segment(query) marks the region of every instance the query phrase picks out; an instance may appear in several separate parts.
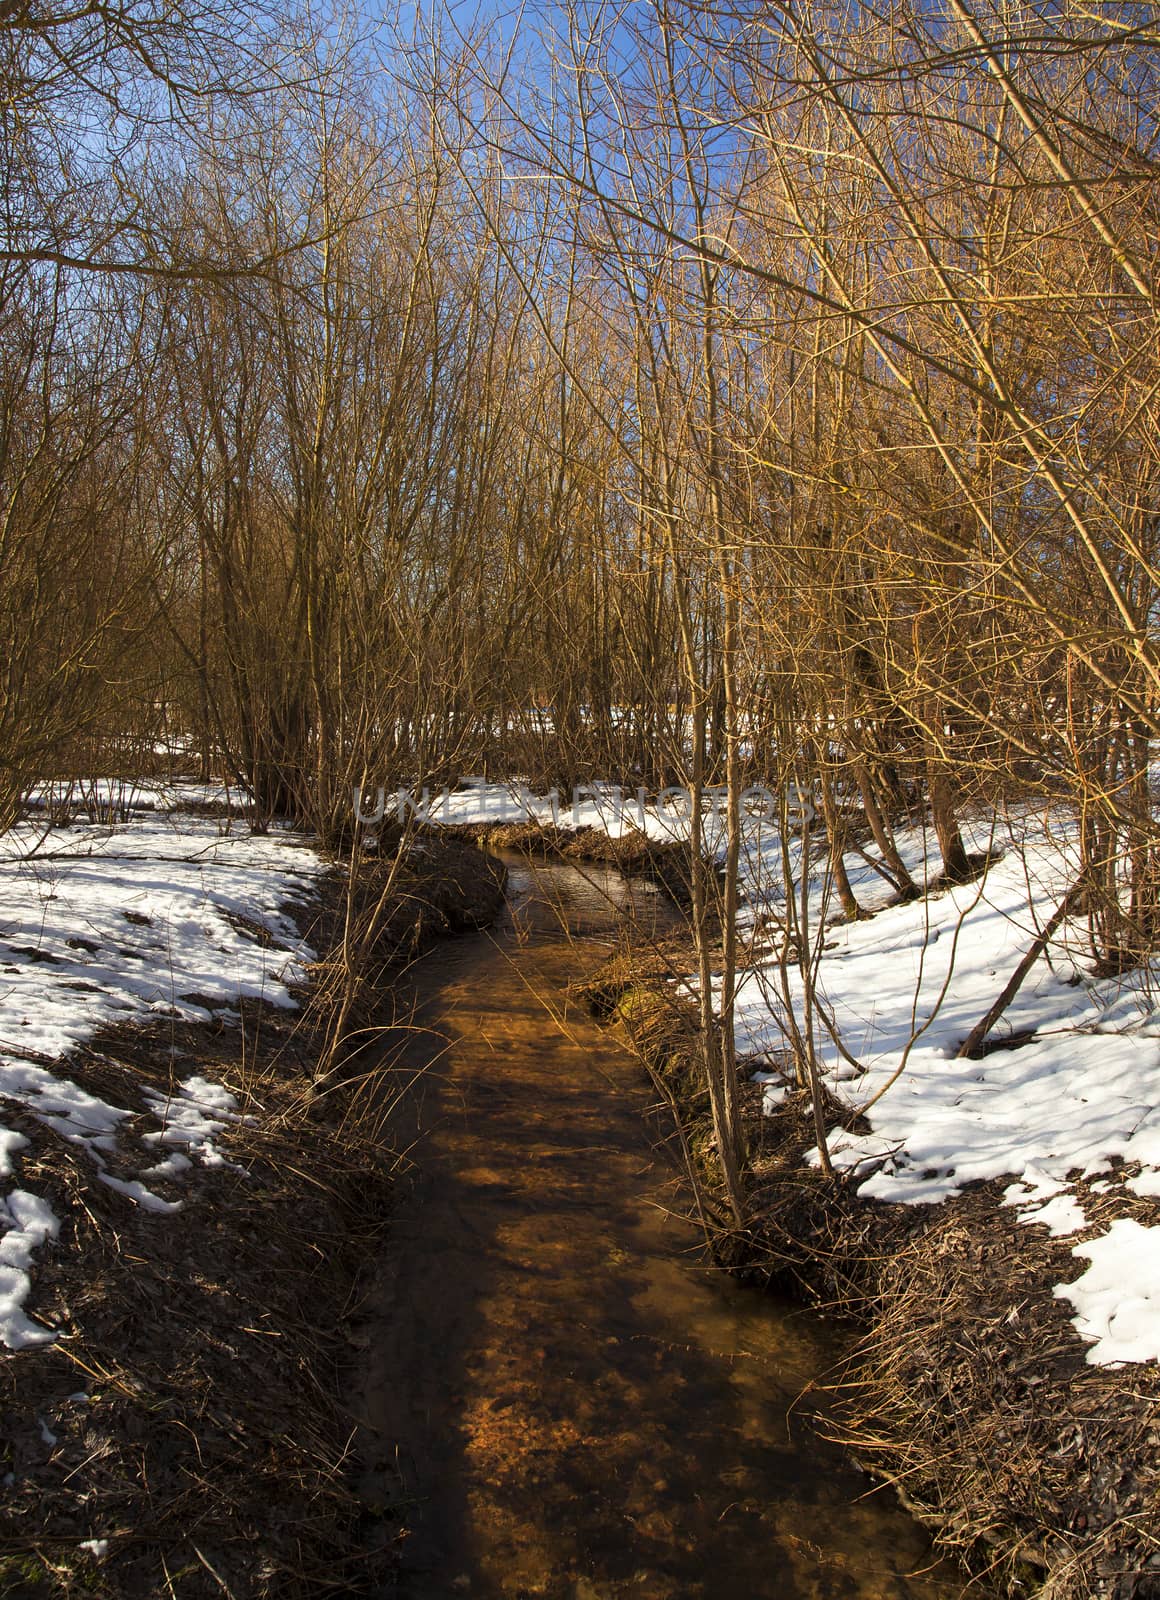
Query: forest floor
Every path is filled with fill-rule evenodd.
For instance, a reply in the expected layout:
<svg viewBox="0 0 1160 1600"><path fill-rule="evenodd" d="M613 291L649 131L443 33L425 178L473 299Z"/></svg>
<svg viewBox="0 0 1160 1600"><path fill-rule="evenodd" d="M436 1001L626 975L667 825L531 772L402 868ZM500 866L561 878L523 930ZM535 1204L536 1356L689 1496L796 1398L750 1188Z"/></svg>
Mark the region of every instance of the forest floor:
<svg viewBox="0 0 1160 1600"><path fill-rule="evenodd" d="M10 1350L0 1376L5 1447L0 1592L11 1599L57 1596L347 1596L367 1591L386 1552L369 1555L355 1535L365 1510L351 1487L351 1418L342 1403L365 1264L388 1218L395 1158L380 1105L355 1077L318 1096L319 1039L327 1019L310 1000L340 926L343 876L292 833L253 834L227 798L189 789L136 794L108 821L72 816L32 820L5 840L0 948L0 1092L4 1093L5 1229L0 1244L0 1334ZM495 914L503 871L462 842L425 843L403 874L382 960L404 959L436 933Z"/></svg>
<svg viewBox="0 0 1160 1600"><path fill-rule="evenodd" d="M740 929L745 958L737 1009L750 1159L747 1228L720 1246L741 1271L791 1289L830 1314L857 1319L863 1334L831 1407L831 1429L974 1569L1016 1592L1040 1585L1052 1600L1160 1596L1160 1018L1156 972L1100 975L1084 957L1083 927L1065 920L978 1059L956 1059L959 1044L988 1008L1075 876L1071 819L1048 810L975 817L967 845L991 865L975 883L948 888L938 882L938 855L920 822L899 830L900 849L924 894L909 904L893 893L870 849L852 850L846 863L868 917L850 924L822 900L815 857L808 894L825 1018L816 1035L833 1180L820 1173L811 1095L795 1085L788 1015L803 1026L800 966L779 958L791 920L780 884L781 842L755 828L746 837ZM692 947L679 941L622 952L580 989L625 1029L681 1110L693 1159L712 1169L712 1137L696 1065ZM680 835L681 818L648 815L644 835L614 804L602 819L594 801L574 853L604 821L627 864ZM443 802L450 820L488 827L503 795L474 793ZM531 803L524 840L560 843L545 803ZM788 851L800 886L801 835Z"/></svg>

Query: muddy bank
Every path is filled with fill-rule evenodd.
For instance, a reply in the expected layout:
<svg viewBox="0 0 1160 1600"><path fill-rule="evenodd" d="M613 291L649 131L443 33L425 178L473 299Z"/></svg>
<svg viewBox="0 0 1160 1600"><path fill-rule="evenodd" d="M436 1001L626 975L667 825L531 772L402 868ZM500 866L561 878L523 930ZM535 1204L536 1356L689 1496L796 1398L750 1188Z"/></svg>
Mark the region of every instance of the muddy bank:
<svg viewBox="0 0 1160 1600"><path fill-rule="evenodd" d="M373 955L382 975L426 951L447 935L488 927L503 906L505 870L501 862L462 832L423 827L402 836L395 828L383 831L373 854L364 855L359 864L353 908L355 917L364 914L378 902L386 882L391 879L390 899L376 925ZM327 945L334 948L339 944L341 929L332 922ZM332 911L341 917L344 908L338 903Z"/></svg>
<svg viewBox="0 0 1160 1600"><path fill-rule="evenodd" d="M155 1214L100 1181L90 1157L29 1116L21 1168L62 1219L61 1237L38 1253L29 1311L60 1335L52 1345L12 1352L0 1366L5 1485L0 1534L0 1592L14 1600L73 1595L194 1600L230 1593L237 1600L308 1600L373 1592L382 1575L357 1535L365 1509L348 1481L351 1418L342 1401L350 1356L349 1319L390 1209L396 1154L370 1101L337 1095L321 1117L312 1096L318 1045L327 1024L307 990L300 1013L244 1002L234 1025L164 1022L108 1032L68 1059L70 1079L117 1105L141 1104L143 1089L167 1093L195 1073L230 1089L247 1115L217 1137L226 1165L148 1180L160 1199L183 1204L181 1218ZM488 919L502 900L502 870L467 843L428 841L407 862L389 918L384 958L402 962L420 942ZM317 950L334 946L343 919L343 882L332 873L302 933ZM141 1139L147 1120L130 1118L107 1159L111 1175L130 1181L157 1156ZM251 937L269 939L256 922Z"/></svg>
<svg viewBox="0 0 1160 1600"><path fill-rule="evenodd" d="M1149 1363L1117 1370L1086 1365L1086 1349L1052 1287L1079 1274L1071 1246L1122 1214L1156 1225L1160 1207L1119 1187L1084 1199L1091 1228L1061 1241L1000 1207L1004 1183L980 1184L939 1206L900 1206L861 1200L848 1178L826 1180L804 1160L814 1141L807 1093L790 1093L772 1116L762 1115L758 1090L746 1083L742 1092L750 1154L748 1228L722 1239L723 1257L744 1276L776 1286L861 1327L861 1336L837 1383L824 1426L879 1478L896 1485L905 1502L934 1532L937 1545L1012 1594L1038 1587L1052 1600L1154 1600L1160 1593L1160 1369ZM692 970L690 952L651 950L617 955L575 987L596 1012L617 1025L670 1093L686 1127L688 1146L710 1185L714 1178L709 1116L697 1069L696 1019L688 1002L674 995L671 972Z"/></svg>

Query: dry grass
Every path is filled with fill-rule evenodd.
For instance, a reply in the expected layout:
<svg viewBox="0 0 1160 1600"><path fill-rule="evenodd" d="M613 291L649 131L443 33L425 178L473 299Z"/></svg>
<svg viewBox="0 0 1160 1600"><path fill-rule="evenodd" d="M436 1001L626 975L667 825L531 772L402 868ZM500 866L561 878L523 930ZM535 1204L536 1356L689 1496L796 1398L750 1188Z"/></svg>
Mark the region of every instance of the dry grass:
<svg viewBox="0 0 1160 1600"><path fill-rule="evenodd" d="M1051 1600L1085 1600L1086 1596L1146 1597L1160 1594L1160 1371L1153 1362L1116 1370L1086 1365L1085 1347L1070 1325L1071 1306L1053 1297L1053 1285L1075 1279L1081 1268L1070 1252L1075 1239L1054 1240L999 1206L1003 1184L983 1184L941 1207L921 1208L922 1220L903 1247L880 1262L868 1329L852 1359L848 1392L836 1413L835 1433L877 1473L899 1484L913 1510L937 1528L939 1543L1011 1586L1034 1580ZM1160 1207L1117 1190L1113 1199L1085 1198L1092 1234L1132 1210L1156 1224Z"/></svg>
<svg viewBox="0 0 1160 1600"><path fill-rule="evenodd" d="M359 1592L362 1578L350 1535L360 1513L344 1479L346 1447L352 1426L339 1401L347 1353L343 1327L361 1264L388 1212L391 1153L334 1131L306 1116L310 1041L277 1017L251 1014L249 1035L184 1027L113 1034L69 1064L76 1082L131 1105L145 1084L166 1088L172 1074L202 1073L236 1089L261 1120L235 1126L219 1140L236 1169L194 1170L156 1190L184 1203L181 1215L152 1215L102 1184L88 1158L38 1126L22 1172L63 1218L61 1237L38 1264L31 1310L60 1333L55 1345L17 1353L3 1364L5 1432L11 1474L0 1538L0 1572L18 1594L307 1596ZM126 1175L148 1162L131 1129L121 1138L117 1167ZM89 1538L109 1541L100 1562L82 1547Z"/></svg>

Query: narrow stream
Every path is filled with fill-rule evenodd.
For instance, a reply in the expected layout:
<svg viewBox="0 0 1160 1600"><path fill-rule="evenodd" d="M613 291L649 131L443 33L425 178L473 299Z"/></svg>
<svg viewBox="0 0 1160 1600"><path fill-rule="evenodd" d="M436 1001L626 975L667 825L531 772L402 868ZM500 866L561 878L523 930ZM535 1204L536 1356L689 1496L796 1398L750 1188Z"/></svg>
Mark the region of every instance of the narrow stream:
<svg viewBox="0 0 1160 1600"><path fill-rule="evenodd" d="M409 1600L523 1600L752 1600L858 1596L951 1597L962 1587L952 1572L934 1565L922 1530L809 1429L794 1400L831 1365L834 1349L820 1321L705 1267L694 1228L670 1211L683 1205L670 1163L654 1150L644 1110L652 1097L638 1067L600 1026L564 999L567 981L596 964L623 905L644 916L670 914L649 886L631 886L607 870L509 862L509 911L494 931L445 944L416 969L415 1018L394 1067L402 1078L426 1066L411 1096L413 1170L401 1189L371 1327L360 1411L385 1445L367 1496L402 1508L408 1530L394 1594Z"/></svg>

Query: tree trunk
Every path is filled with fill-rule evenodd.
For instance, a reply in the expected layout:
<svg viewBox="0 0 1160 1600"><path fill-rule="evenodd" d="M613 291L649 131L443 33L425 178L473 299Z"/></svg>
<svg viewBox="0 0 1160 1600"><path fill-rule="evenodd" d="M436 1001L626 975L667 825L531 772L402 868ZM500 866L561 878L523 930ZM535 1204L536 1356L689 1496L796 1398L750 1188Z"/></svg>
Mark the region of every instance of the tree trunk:
<svg viewBox="0 0 1160 1600"><path fill-rule="evenodd" d="M850 921L861 920L865 915L854 893L844 861L845 825L838 808L829 771L824 759L819 761L819 774L824 818L826 826L834 884L845 915Z"/></svg>
<svg viewBox="0 0 1160 1600"><path fill-rule="evenodd" d="M872 778L864 759L858 759L854 768L862 799L865 814L873 836L886 866L896 882L900 899L906 901L917 899L920 893L898 851L885 817L879 805Z"/></svg>

